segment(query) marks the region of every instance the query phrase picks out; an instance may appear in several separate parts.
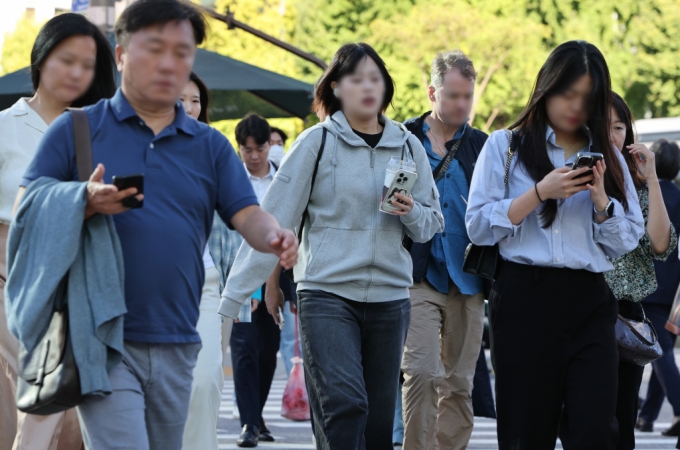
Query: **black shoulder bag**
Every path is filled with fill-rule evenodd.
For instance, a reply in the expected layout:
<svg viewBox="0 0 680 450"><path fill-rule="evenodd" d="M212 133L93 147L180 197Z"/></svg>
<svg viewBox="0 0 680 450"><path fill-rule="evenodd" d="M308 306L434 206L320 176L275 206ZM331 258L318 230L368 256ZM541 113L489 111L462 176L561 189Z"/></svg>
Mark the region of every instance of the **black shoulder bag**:
<svg viewBox="0 0 680 450"><path fill-rule="evenodd" d="M496 277L500 264L500 256L498 244L491 246L480 246L470 243L466 248L463 265L464 272L484 278L492 280ZM515 143L516 137L512 131L509 131L509 143L505 167L504 185L506 189L506 197L511 162L516 153Z"/></svg>
<svg viewBox="0 0 680 450"><path fill-rule="evenodd" d="M80 404L83 399L78 370L73 353L69 327L68 306L64 305L61 310L57 310L56 306L47 330L40 342L33 351L29 352L20 344L18 358L18 376L16 396L18 409L23 412L39 415L48 415L64 411ZM93 164L89 124L86 112L81 109L69 108L73 119L76 160L79 178L81 182L88 180L93 169ZM58 289L66 291L67 276L65 277Z"/></svg>
<svg viewBox="0 0 680 450"><path fill-rule="evenodd" d="M310 197L309 197L304 211L302 217L301 223L298 230L298 241L300 242L302 238L303 229L306 218L308 214L308 209L309 201L311 197L320 161L324 152L327 133L327 128L322 128L323 132L322 135L322 139L316 161L312 176L310 191ZM284 270L283 274L288 278L294 283L295 283L293 268L289 268L291 269Z"/></svg>

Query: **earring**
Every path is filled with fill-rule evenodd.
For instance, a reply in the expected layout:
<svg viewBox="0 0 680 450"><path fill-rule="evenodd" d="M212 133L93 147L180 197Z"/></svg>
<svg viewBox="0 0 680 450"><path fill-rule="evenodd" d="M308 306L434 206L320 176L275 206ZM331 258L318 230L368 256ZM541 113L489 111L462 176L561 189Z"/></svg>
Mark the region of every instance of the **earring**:
<svg viewBox="0 0 680 450"><path fill-rule="evenodd" d="M333 91L334 96L337 98L338 96L338 90L336 87Z"/></svg>

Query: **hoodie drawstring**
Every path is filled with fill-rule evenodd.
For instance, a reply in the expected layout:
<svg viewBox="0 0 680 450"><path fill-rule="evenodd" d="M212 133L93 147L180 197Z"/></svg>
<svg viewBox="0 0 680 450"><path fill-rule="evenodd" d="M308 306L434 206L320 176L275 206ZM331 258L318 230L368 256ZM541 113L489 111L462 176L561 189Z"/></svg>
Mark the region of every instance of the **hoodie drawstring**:
<svg viewBox="0 0 680 450"><path fill-rule="evenodd" d="M331 161L331 179L332 183L333 195L335 195L336 194L335 189L335 169L338 163L337 158L337 150L339 138L336 135L336 140Z"/></svg>

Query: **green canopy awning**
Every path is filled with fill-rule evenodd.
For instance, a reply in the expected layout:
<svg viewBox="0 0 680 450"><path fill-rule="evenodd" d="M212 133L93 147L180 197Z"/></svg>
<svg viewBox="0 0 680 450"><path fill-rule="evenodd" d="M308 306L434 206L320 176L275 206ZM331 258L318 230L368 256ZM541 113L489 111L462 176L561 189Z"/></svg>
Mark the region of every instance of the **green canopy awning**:
<svg viewBox="0 0 680 450"><path fill-rule="evenodd" d="M239 119L249 112L255 112L267 118L306 117L310 112L314 86L204 49L198 49L193 69L204 81L211 92L210 118L214 121L228 119ZM32 95L32 87L29 72L26 68L0 77L0 110L8 108L21 97Z"/></svg>

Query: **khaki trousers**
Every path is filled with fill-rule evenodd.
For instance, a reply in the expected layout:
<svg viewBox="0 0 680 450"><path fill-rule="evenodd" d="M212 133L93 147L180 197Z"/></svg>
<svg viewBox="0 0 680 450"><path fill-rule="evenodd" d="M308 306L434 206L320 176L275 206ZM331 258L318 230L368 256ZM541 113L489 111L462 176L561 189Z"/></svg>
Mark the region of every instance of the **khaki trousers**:
<svg viewBox="0 0 680 450"><path fill-rule="evenodd" d="M72 409L65 412L48 416L40 416L22 413L16 410L15 395L17 376L17 366L18 342L8 330L4 299L4 289L7 271L6 264L6 246L8 226L0 223L0 450L78 450L83 448L82 439L76 410Z"/></svg>
<svg viewBox="0 0 680 450"><path fill-rule="evenodd" d="M479 355L483 330L484 306L483 294L467 295L461 294L456 285L450 284L449 294L441 294L425 281L413 285L410 291L412 305L410 326L407 335L402 364L405 381L403 386L404 450L429 450L437 448L444 450L459 450L467 447L473 428L473 413L471 396L476 363Z"/></svg>

